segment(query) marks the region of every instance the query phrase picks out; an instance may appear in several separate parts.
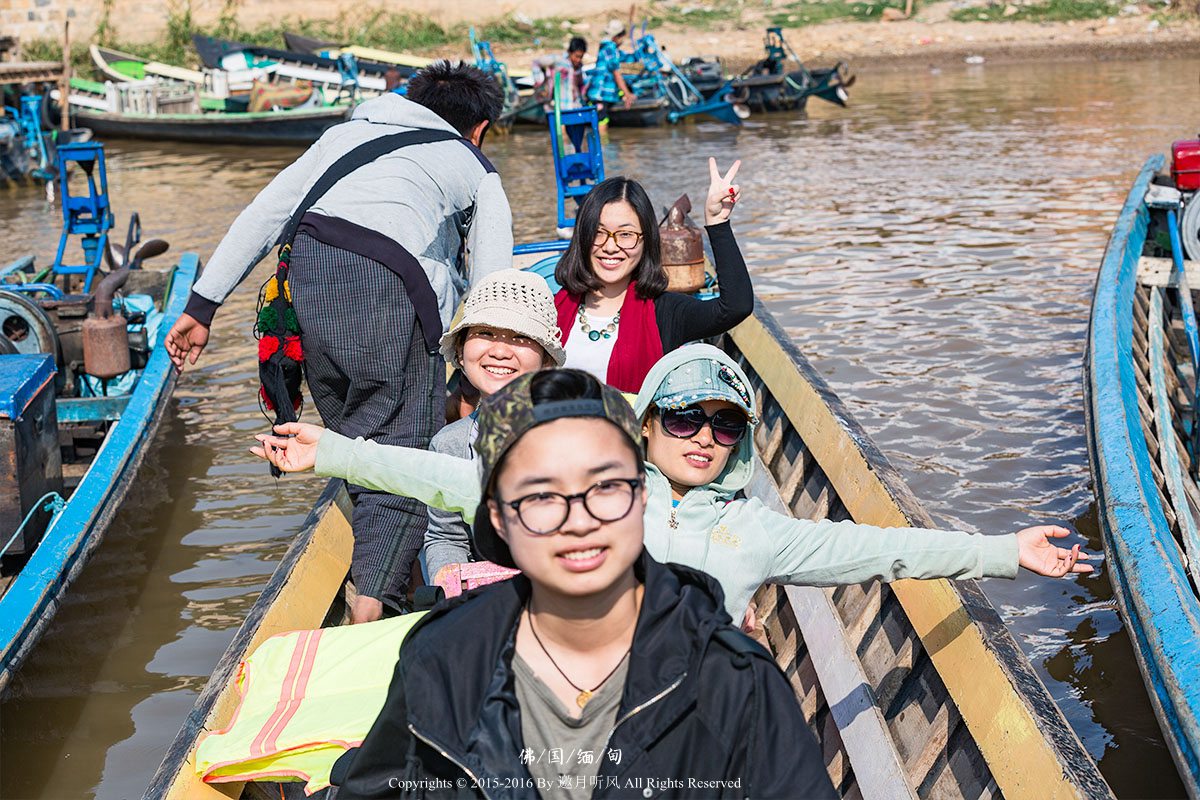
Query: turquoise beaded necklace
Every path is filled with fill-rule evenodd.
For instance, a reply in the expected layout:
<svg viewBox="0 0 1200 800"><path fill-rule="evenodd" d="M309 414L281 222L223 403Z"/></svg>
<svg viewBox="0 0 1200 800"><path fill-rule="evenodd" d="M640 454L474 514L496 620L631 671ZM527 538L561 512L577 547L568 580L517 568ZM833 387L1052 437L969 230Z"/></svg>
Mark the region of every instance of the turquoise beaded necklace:
<svg viewBox="0 0 1200 800"><path fill-rule="evenodd" d="M578 312L578 319L581 330L586 334L591 341L598 341L602 338L607 339L611 338L616 331L620 320L620 311L615 315L608 325L599 330L592 329L588 322L584 305L581 302Z"/></svg>

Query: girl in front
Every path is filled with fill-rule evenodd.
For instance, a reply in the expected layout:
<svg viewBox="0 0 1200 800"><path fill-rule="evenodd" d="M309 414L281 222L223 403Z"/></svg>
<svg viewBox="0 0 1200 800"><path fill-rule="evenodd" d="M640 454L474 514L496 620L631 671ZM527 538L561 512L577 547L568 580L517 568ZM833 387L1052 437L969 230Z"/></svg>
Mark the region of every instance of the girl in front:
<svg viewBox="0 0 1200 800"><path fill-rule="evenodd" d="M1034 526L1014 534L987 535L913 528L882 528L845 521L796 519L769 509L758 499L738 496L751 479L754 453L751 433L756 420L747 377L729 356L713 346L697 344L670 353L650 372L634 406L647 447L646 547L657 559L702 570L716 578L724 590L726 609L734 621L746 620L751 597L762 583L827 586L861 583L870 579L1015 577L1019 567L1050 577L1093 571L1078 548L1059 548L1051 540L1069 535L1064 527ZM297 423L278 427L277 432L294 438L260 435L254 452L287 471L316 467L318 474L341 477L382 490L412 496L428 504L454 510L474 509L479 497L471 488L472 465L423 451L348 439L311 425Z"/></svg>
<svg viewBox="0 0 1200 800"><path fill-rule="evenodd" d="M768 653L728 625L718 584L701 572L656 562L642 547L646 491L639 422L619 393L578 370L549 370L519 377L483 402L478 419L475 538L481 553L494 562L521 569L521 575L440 604L415 626L404 641L383 709L351 763L338 798L462 797L623 798L632 795L691 798L834 798L816 742L785 677ZM642 793L652 784L666 791Z"/></svg>

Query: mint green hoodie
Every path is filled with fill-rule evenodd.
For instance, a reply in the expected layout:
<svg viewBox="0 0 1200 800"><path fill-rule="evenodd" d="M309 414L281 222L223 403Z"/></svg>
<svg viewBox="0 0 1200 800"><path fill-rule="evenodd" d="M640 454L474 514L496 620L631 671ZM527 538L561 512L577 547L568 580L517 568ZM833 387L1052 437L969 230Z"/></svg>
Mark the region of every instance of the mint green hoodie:
<svg viewBox="0 0 1200 800"><path fill-rule="evenodd" d="M741 623L754 592L765 582L800 585L829 586L860 583L871 579L1015 577L1018 567L1016 534L995 536L913 528L880 528L856 523L800 520L769 509L757 498L739 499L734 496L749 484L754 470L753 436L746 435L715 482L688 491L673 512L677 527L671 527L672 495L668 480L653 464L647 463L648 502L645 514L645 546L654 559L703 570L718 580L725 593L725 607L735 623ZM470 523L480 500L478 463L422 450L348 439L330 431L323 434L317 449L316 472L378 490L412 497L428 505L460 513ZM725 353L708 345L689 345L669 353L650 370L633 407L640 418L646 413L659 386L673 369L694 359L714 359L732 368L748 387L749 379Z"/></svg>

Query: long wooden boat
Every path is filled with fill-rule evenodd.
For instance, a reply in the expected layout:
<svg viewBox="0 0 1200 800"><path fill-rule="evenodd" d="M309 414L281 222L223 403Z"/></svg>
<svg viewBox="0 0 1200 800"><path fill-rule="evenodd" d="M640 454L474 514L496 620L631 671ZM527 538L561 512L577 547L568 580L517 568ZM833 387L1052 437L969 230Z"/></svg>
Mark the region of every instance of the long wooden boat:
<svg viewBox="0 0 1200 800"><path fill-rule="evenodd" d="M154 61L132 54L94 44L90 44L89 51L93 63L102 74L113 81L134 81L154 77L200 86L204 86L205 76L203 72Z"/></svg>
<svg viewBox="0 0 1200 800"><path fill-rule="evenodd" d="M1171 179L1159 175L1164 158L1150 157L1137 177L1112 232L1097 278L1091 313L1084 372L1086 426L1094 489L1111 579L1152 705L1190 797L1200 797L1200 603L1195 589L1200 580L1200 494L1195 473L1197 460L1196 375L1192 344L1196 341L1191 287L1200 287L1200 264L1188 261L1182 275L1159 237L1169 234L1163 210L1147 206L1148 194Z"/></svg>
<svg viewBox="0 0 1200 800"><path fill-rule="evenodd" d="M976 581L937 580L863 584L830 590L802 587L764 587L756 598L774 654L789 677L823 749L831 780L845 798L1108 798L1112 792ZM931 518L838 398L759 301L753 316L717 342L745 368L753 383L762 418L755 441L762 468L751 490L773 506L804 518L852 519L882 526L932 525ZM212 675L151 783L146 798L275 797L300 794L299 784L204 785L195 773L194 752L198 734L227 726L239 699L233 682L240 661L266 639L279 632L341 624L348 601L347 573L352 546L348 498L341 481L327 487Z"/></svg>
<svg viewBox="0 0 1200 800"><path fill-rule="evenodd" d="M628 109L620 104L609 105L608 112L609 124L614 127L656 127L665 123L669 109L666 97L639 97Z"/></svg>
<svg viewBox="0 0 1200 800"><path fill-rule="evenodd" d="M115 113L91 108L75 106L73 97L72 120L75 125L92 129L97 135L113 138L150 139L148 140L258 145L279 145L302 146L313 143L331 126L349 119L353 107L346 105L259 112L214 112L178 114L147 114Z"/></svg>
<svg viewBox="0 0 1200 800"><path fill-rule="evenodd" d="M235 70L239 71L261 69L278 76L294 80L307 80L319 85L341 86L344 81L337 59L300 52L264 47L195 34L193 43L204 65L211 69ZM410 68L365 60L358 60L358 88L372 92L383 92L386 87L386 73L397 69L403 79L415 71Z"/></svg>
<svg viewBox="0 0 1200 800"><path fill-rule="evenodd" d="M63 446L63 481L67 501L32 551L25 554L17 575L0 579L0 695L7 691L17 672L51 622L65 592L98 545L134 479L168 405L178 375L163 345L165 334L183 309L199 266L198 255L186 252L171 271L134 270L126 290L149 292L164 315L145 365L130 392L102 397L60 397L54 405L58 429L52 447ZM64 353L69 332L51 333L49 316L39 316L38 305L5 291L10 310L24 302L35 331L53 339ZM81 296L67 294L53 314L78 336L81 319L64 311ZM20 354L0 355L0 359L29 357Z"/></svg>

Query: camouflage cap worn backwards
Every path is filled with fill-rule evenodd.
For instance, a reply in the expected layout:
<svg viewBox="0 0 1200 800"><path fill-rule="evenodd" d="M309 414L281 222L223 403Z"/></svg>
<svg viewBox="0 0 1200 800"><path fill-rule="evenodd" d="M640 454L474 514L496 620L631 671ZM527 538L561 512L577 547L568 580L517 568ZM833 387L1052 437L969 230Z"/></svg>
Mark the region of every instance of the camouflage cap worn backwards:
<svg viewBox="0 0 1200 800"><path fill-rule="evenodd" d="M482 499L474 520L475 547L485 559L504 566L515 567L507 546L492 527L486 499L492 494L495 469L508 451L525 433L539 425L561 418L593 417L607 420L617 426L632 442L641 460L642 454L641 426L625 398L614 388L601 383L601 399L588 398L556 401L535 405L531 393L532 382L540 371L520 376L481 403L478 414L478 434L474 448L480 467Z"/></svg>

